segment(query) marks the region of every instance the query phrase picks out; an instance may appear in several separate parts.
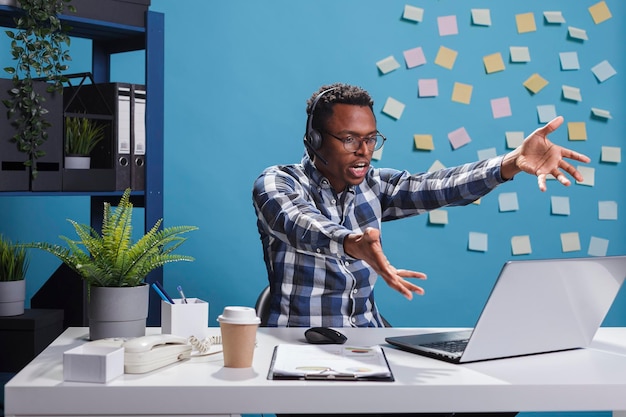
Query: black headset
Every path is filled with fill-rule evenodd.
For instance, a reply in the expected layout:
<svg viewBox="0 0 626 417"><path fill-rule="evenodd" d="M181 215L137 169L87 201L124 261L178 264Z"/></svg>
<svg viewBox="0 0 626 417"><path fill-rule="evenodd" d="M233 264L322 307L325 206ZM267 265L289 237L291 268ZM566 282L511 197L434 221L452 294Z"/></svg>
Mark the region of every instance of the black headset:
<svg viewBox="0 0 626 417"><path fill-rule="evenodd" d="M317 104L322 97L327 93L334 90L338 89L340 87L333 87L319 93L313 102L307 117L306 127L306 131L304 139L304 143L306 147L312 150L314 154L324 161L324 159L319 156L316 151L321 147L322 143L322 135L317 130L313 129L313 115L316 108Z"/></svg>

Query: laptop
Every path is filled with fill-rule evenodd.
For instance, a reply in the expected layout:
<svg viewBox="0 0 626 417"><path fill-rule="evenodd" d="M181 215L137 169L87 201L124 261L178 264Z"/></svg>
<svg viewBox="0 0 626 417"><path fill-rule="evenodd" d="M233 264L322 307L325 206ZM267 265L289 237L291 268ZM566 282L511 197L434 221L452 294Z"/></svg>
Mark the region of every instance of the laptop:
<svg viewBox="0 0 626 417"><path fill-rule="evenodd" d="M603 257L508 261L503 267L474 328L466 330L389 337L385 339L388 343L404 350L457 364L471 362L566 350L587 347L606 316L626 277L626 255Z"/></svg>

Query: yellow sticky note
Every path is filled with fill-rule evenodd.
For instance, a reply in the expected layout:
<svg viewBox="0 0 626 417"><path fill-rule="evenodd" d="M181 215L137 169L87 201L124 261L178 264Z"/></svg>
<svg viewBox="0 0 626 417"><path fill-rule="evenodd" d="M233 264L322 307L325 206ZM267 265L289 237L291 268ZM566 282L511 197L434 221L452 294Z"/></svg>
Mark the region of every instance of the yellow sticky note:
<svg viewBox="0 0 626 417"><path fill-rule="evenodd" d="M595 24L601 23L611 18L612 15L605 1L601 1L593 5L588 8L589 11Z"/></svg>
<svg viewBox="0 0 626 417"><path fill-rule="evenodd" d="M568 122L568 132L569 140L587 140L586 126L585 122Z"/></svg>
<svg viewBox="0 0 626 417"><path fill-rule="evenodd" d="M465 84L457 82L454 83L452 97L452 101L461 103L466 104L470 104L473 87L472 85Z"/></svg>
<svg viewBox="0 0 626 417"><path fill-rule="evenodd" d="M505 69L504 62L500 53L493 53L495 54L488 55L483 58L485 69L488 74L495 72L502 71Z"/></svg>
<svg viewBox="0 0 626 417"><path fill-rule="evenodd" d="M548 84L548 81L543 78L539 74L535 73L524 82L523 85L534 94L538 93L542 89Z"/></svg>
<svg viewBox="0 0 626 417"><path fill-rule="evenodd" d="M416 134L415 133L414 138L415 147L420 150L434 150L434 146L433 139L432 135L426 134Z"/></svg>
<svg viewBox="0 0 626 417"><path fill-rule="evenodd" d="M448 48L441 46L438 51L435 61L435 64L439 65L447 69L452 69L458 54L458 52Z"/></svg>
<svg viewBox="0 0 626 417"><path fill-rule="evenodd" d="M518 33L525 33L532 32L536 31L536 25L534 15L533 13L524 13L520 14L515 15Z"/></svg>

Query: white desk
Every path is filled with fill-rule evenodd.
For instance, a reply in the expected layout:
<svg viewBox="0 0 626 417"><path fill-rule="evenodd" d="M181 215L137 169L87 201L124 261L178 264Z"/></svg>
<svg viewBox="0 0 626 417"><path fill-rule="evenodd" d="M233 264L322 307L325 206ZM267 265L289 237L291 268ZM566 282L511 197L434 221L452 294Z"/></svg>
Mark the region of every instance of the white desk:
<svg viewBox="0 0 626 417"><path fill-rule="evenodd" d="M253 367L248 369L223 369L223 358L221 354L174 364L147 374L135 375L124 374L107 384L75 383L63 382L62 363L63 352L84 342L89 332L84 328L70 328L11 380L5 387L5 412L7 416L41 416L216 415L249 413L326 412L350 413L399 412L559 411L626 410L626 328L601 328L591 348L463 365L455 365L386 347L387 356L395 376L396 382L280 381L266 380L274 345L280 343L303 343L303 328L260 329ZM384 329L341 329L349 338L348 343L359 345L384 344L384 336L439 330L427 329L388 328ZM219 328L210 328L216 335ZM155 327L149 332L159 332Z"/></svg>

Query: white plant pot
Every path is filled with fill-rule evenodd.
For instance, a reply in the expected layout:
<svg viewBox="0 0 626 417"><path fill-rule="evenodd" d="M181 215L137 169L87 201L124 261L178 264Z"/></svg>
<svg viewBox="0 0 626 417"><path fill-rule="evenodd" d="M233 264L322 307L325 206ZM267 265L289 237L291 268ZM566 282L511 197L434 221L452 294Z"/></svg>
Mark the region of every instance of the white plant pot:
<svg viewBox="0 0 626 417"><path fill-rule="evenodd" d="M24 312L25 290L25 280L20 280L16 281L0 281L0 316L13 316L22 315Z"/></svg>
<svg viewBox="0 0 626 417"><path fill-rule="evenodd" d="M90 169L90 156L65 156L65 163L64 165L66 169Z"/></svg>

